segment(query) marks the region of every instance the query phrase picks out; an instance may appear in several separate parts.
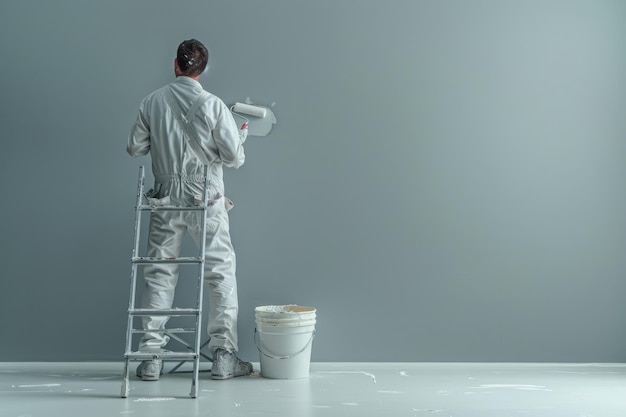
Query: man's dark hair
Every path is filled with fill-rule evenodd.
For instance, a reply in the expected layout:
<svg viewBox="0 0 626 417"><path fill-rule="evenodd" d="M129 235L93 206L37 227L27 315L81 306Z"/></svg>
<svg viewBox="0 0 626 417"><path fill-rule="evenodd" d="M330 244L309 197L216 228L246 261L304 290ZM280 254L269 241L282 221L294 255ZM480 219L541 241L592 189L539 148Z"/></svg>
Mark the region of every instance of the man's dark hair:
<svg viewBox="0 0 626 417"><path fill-rule="evenodd" d="M208 62L208 52L206 48L202 43L195 39L190 39L182 42L179 46L177 52L177 62L182 75L194 77L200 75L205 69Z"/></svg>

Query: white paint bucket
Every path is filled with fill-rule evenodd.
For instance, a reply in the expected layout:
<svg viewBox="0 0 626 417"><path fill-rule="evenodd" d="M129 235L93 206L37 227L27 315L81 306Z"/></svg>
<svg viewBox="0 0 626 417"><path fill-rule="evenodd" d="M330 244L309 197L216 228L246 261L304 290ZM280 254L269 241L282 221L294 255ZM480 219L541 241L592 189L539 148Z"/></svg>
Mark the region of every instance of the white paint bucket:
<svg viewBox="0 0 626 417"><path fill-rule="evenodd" d="M260 355L261 375L266 378L279 379L289 379L306 378L309 374L312 341L315 333L316 315L316 308L292 305L284 306L260 306L255 309L255 319L256 323L255 340Z"/></svg>

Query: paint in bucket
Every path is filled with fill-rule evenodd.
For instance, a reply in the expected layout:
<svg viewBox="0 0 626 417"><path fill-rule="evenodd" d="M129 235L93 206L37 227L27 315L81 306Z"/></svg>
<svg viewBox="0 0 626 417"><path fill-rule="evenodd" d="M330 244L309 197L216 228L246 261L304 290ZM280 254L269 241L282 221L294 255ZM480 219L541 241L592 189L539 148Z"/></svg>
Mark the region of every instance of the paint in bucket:
<svg viewBox="0 0 626 417"><path fill-rule="evenodd" d="M260 355L261 375L266 378L279 379L289 379L306 378L309 374L312 341L315 334L316 314L316 308L291 305L283 306L261 306L255 308L255 319L256 323L255 340Z"/></svg>

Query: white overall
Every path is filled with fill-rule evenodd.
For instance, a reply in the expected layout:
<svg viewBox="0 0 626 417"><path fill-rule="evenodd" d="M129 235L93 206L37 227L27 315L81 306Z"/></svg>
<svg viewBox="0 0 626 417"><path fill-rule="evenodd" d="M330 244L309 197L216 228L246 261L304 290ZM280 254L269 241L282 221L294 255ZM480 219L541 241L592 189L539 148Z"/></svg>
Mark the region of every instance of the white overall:
<svg viewBox="0 0 626 417"><path fill-rule="evenodd" d="M197 245L206 238L205 271L209 300L208 333L210 338L209 349L213 352L220 347L234 352L238 350L237 324L238 308L235 253L230 239L228 214L224 202L224 187L222 175L222 165L238 168L245 160L242 137L229 110L219 98L204 91L199 82L181 75L173 82L147 96L141 103L138 116L129 138L127 151L132 156L151 154L155 184L148 196L156 204L193 205L202 193L204 180L202 159L210 161L209 178L209 199L217 200L208 212L206 236L201 236L201 212L155 212L151 214L147 253L148 257L179 257L184 235L188 232ZM178 264L152 264L144 268L145 285L142 302L142 308L171 309L178 278ZM205 102L192 111L192 124L198 138L197 151L192 149L174 110L167 104L168 98L174 99L182 112L188 112L200 94L208 95ZM160 350L170 341L167 336L157 333L146 333L140 343L139 350ZM143 321L144 329L163 329L168 317L145 317ZM203 152L203 158L198 157L197 152Z"/></svg>

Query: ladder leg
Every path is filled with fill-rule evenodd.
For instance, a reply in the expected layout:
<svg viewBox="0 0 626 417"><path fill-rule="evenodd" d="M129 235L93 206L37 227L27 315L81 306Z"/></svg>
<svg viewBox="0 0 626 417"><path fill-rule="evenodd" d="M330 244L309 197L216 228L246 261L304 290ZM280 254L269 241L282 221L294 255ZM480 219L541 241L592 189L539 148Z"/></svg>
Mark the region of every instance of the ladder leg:
<svg viewBox="0 0 626 417"><path fill-rule="evenodd" d="M130 389L129 374L129 359L127 358L126 357L125 362L123 377L121 392L121 398L127 398L129 394Z"/></svg>
<svg viewBox="0 0 626 417"><path fill-rule="evenodd" d="M198 388L199 366L199 356L198 356L194 359L193 372L191 391L190 394L191 398L197 398L198 394Z"/></svg>

